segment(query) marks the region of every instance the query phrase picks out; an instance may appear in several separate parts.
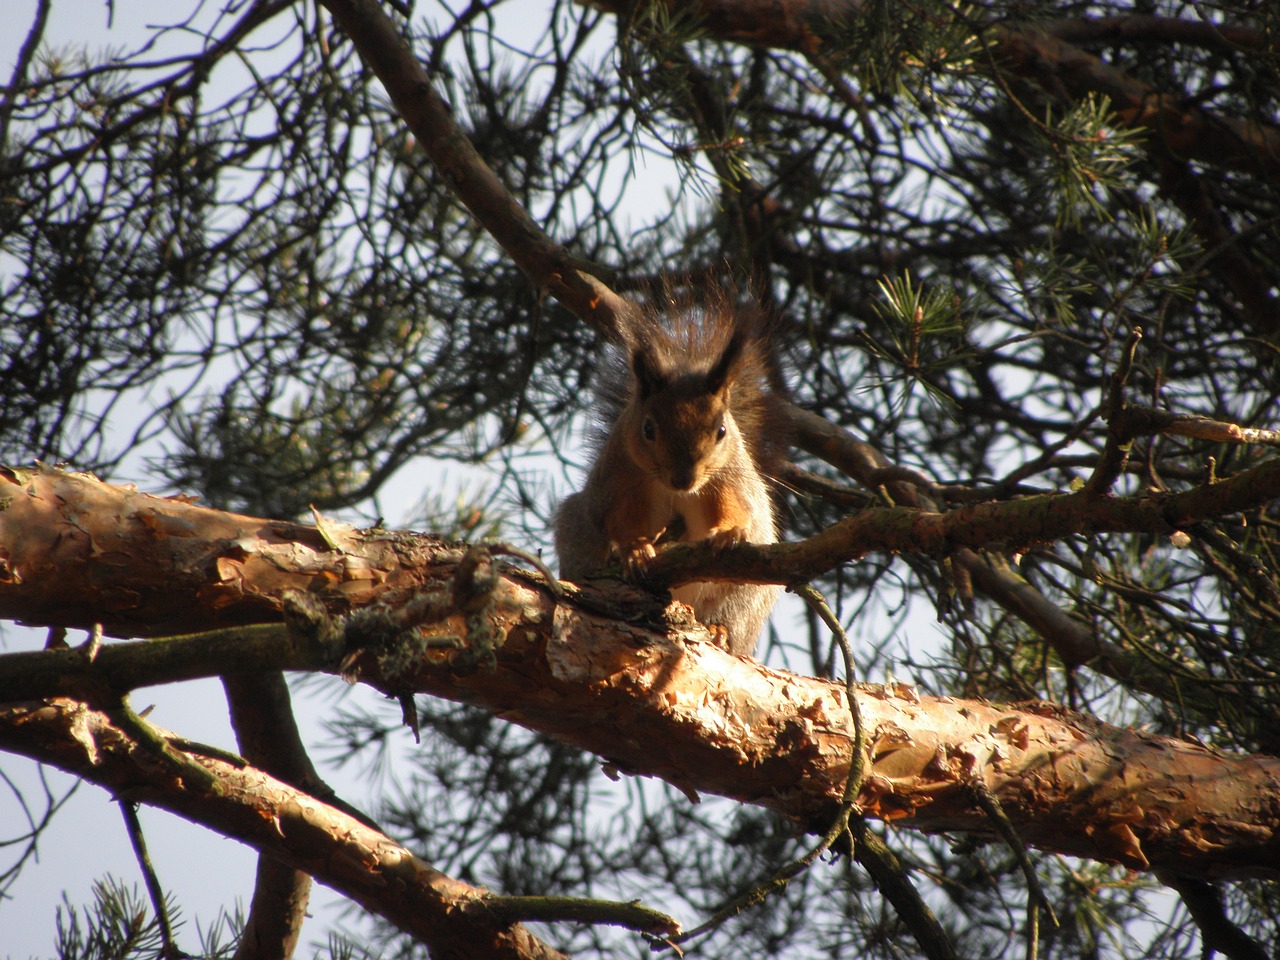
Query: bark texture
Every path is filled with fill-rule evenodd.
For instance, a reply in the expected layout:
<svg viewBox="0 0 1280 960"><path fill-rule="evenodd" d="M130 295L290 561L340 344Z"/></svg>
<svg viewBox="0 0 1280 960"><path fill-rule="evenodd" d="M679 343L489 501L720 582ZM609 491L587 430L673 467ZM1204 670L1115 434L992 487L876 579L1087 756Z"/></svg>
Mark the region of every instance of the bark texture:
<svg viewBox="0 0 1280 960"><path fill-rule="evenodd" d="M193 777L185 777L163 757L138 743L105 712L62 697L45 701L0 705L0 746L71 772L110 791L117 798L162 808L245 843L288 866L311 875L420 939L436 957L526 960L557 960L564 955L546 946L521 925L494 920L486 906L487 891L445 875L373 829L310 796L255 769L239 767L219 759L183 754L183 761L213 775L217 788L203 791Z"/></svg>
<svg viewBox="0 0 1280 960"><path fill-rule="evenodd" d="M624 770L661 777L691 794L709 792L768 807L808 827L824 826L836 812L849 767L853 729L843 686L782 672L720 651L681 605L666 607L637 590L573 588L559 598L538 577L497 564L490 556L425 538L363 535L328 523L317 529L239 517L109 486L91 479L47 470L0 489L10 508L0 514L0 550L6 572L0 595L0 617L55 608L64 626L92 624L94 604L117 595L131 600L113 609L131 624L170 623L182 607L184 625L274 618L283 587L312 585L334 613L388 600L379 620L350 622L344 638L351 672L392 695L422 692L472 704L600 755ZM1280 759L1229 755L1192 743L1123 730L1042 702L1000 706L978 701L918 696L911 687L863 685L859 696L870 760L857 804L862 812L912 829L996 834L974 794L983 788L1001 804L1023 841L1044 849L1195 878L1274 875L1280 862ZM255 662L264 669L302 666L296 644L268 643ZM66 565L57 608L37 605L60 562ZM108 647L116 664L164 643ZM166 670L193 675L182 663L166 663L150 680L164 683ZM239 653L220 665L226 672L244 667ZM206 670L219 670L216 647Z"/></svg>

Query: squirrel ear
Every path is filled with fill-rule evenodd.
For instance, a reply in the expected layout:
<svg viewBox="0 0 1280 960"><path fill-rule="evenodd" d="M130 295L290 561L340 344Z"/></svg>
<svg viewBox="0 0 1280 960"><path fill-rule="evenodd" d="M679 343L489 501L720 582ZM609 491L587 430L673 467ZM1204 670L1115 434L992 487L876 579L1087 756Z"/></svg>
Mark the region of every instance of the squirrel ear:
<svg viewBox="0 0 1280 960"><path fill-rule="evenodd" d="M652 359L640 348L631 353L631 366L639 388L639 398L643 400L662 389L666 384L666 377L655 365Z"/></svg>
<svg viewBox="0 0 1280 960"><path fill-rule="evenodd" d="M713 367L708 372L706 380L708 392L714 394L721 392L742 355L746 343L747 335L740 327L734 333L726 345L721 355Z"/></svg>

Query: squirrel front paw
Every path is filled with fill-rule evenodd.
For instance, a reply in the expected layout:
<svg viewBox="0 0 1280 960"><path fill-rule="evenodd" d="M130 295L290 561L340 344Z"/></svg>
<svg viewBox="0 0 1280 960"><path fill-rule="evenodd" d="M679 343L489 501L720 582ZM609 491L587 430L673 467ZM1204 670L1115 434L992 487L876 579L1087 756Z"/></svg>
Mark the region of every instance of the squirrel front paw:
<svg viewBox="0 0 1280 960"><path fill-rule="evenodd" d="M710 531L706 539L710 544L713 551L718 552L726 548L736 546L746 540L745 528L739 526L725 528L717 528Z"/></svg>
<svg viewBox="0 0 1280 960"><path fill-rule="evenodd" d="M611 551L620 557L623 575L627 579L638 579L643 577L649 565L656 556L656 550L653 542L647 538L639 538L624 548L616 544L611 545Z"/></svg>
<svg viewBox="0 0 1280 960"><path fill-rule="evenodd" d="M732 650L729 629L726 625L715 623L704 624L711 636L712 643L725 650Z"/></svg>

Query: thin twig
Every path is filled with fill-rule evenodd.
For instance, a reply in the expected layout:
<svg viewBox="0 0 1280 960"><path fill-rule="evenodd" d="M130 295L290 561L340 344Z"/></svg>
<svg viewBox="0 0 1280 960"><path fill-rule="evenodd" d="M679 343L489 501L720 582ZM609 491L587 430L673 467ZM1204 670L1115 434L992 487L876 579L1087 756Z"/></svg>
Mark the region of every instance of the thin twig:
<svg viewBox="0 0 1280 960"><path fill-rule="evenodd" d="M1127 341L1116 369L1111 375L1105 413L1108 424L1108 430L1106 444L1093 473L1085 487L1085 492L1092 495L1103 495L1108 493L1125 468L1133 438L1124 431L1123 415L1125 406L1124 394L1137 348L1142 338L1141 327L1134 327Z"/></svg>
<svg viewBox="0 0 1280 960"><path fill-rule="evenodd" d="M163 891L148 853L136 805L130 801L122 799L118 801L130 841L143 876L145 885L154 910L162 941L162 956L166 958L176 958L184 956L177 948L173 938L173 932Z"/></svg>
<svg viewBox="0 0 1280 960"><path fill-rule="evenodd" d="M1030 896L1028 906L1027 960L1036 960L1038 947L1039 917L1038 908L1043 907L1055 929L1059 926L1058 918L1035 872L1035 868L1026 851L1026 847L1009 818L985 782L975 778L970 785L971 789L978 804L990 819L1014 855L1026 880Z"/></svg>
<svg viewBox="0 0 1280 960"><path fill-rule="evenodd" d="M865 736L858 702L851 647L842 627L822 596L809 584L790 588L803 598L831 630L841 648L845 666L846 695L854 730L849 771L845 783L839 811L819 842L802 856L777 870L772 876L725 904L703 923L669 942L673 948L715 929L727 920L782 889L793 879L810 866L843 835L848 838L852 850L855 836L850 830L850 819L865 773Z"/></svg>

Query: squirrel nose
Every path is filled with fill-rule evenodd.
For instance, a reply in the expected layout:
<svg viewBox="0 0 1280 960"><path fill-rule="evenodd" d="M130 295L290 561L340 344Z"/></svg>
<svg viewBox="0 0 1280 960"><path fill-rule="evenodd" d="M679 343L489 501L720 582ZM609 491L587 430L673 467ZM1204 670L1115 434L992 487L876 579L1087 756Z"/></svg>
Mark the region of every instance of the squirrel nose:
<svg viewBox="0 0 1280 960"><path fill-rule="evenodd" d="M693 487L695 479L695 473L692 465L679 465L672 469L670 479L671 486L674 490L682 492L690 490Z"/></svg>

